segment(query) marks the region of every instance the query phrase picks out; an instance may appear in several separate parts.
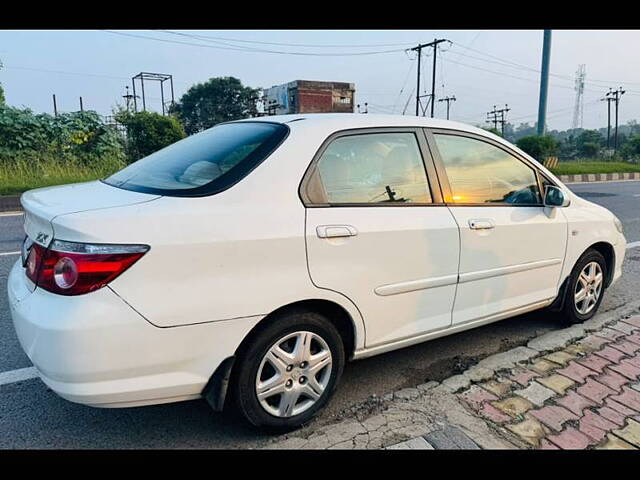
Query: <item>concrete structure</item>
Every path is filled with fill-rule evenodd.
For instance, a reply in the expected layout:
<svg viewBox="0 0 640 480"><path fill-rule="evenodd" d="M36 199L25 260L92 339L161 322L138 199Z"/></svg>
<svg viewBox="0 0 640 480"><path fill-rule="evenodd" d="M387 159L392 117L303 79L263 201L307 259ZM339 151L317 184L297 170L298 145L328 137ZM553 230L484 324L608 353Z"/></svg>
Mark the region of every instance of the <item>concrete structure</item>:
<svg viewBox="0 0 640 480"><path fill-rule="evenodd" d="M296 80L291 82L265 89L265 112L270 115L296 113L326 113L330 112L343 113L353 113L354 107L355 86L353 83L321 81Z"/></svg>

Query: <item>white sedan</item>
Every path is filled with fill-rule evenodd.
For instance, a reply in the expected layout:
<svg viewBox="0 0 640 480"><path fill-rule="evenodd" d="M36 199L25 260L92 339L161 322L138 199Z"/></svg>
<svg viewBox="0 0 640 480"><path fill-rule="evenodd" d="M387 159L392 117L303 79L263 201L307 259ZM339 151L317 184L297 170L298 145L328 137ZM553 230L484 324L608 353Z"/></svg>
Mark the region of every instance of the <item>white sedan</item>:
<svg viewBox="0 0 640 480"><path fill-rule="evenodd" d="M542 165L508 142L484 130L459 123L418 117L336 114L276 116L225 123L188 138L136 162L104 180L28 191L22 197L26 234L22 258L14 266L7 281L11 313L20 343L48 387L68 400L99 407L125 407L204 398L217 410L233 403L253 425L269 428L294 428L310 420L330 399L347 361L371 356L542 308L560 311L567 323L578 323L594 316L607 288L620 277L626 243L619 220L609 211L576 196Z"/></svg>

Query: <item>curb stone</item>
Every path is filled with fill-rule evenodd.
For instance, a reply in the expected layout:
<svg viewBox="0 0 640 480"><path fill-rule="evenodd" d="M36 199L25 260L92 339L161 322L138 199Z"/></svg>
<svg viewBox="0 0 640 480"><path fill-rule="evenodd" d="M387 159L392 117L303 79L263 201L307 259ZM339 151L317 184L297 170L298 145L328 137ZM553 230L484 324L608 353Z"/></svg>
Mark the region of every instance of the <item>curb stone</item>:
<svg viewBox="0 0 640 480"><path fill-rule="evenodd" d="M640 173L636 172L629 173L610 173L588 174L561 175L557 177L564 183L589 182L615 181L628 180L640 180Z"/></svg>
<svg viewBox="0 0 640 480"><path fill-rule="evenodd" d="M10 196L0 196L0 212L20 212L23 210L20 201L20 195L12 195Z"/></svg>

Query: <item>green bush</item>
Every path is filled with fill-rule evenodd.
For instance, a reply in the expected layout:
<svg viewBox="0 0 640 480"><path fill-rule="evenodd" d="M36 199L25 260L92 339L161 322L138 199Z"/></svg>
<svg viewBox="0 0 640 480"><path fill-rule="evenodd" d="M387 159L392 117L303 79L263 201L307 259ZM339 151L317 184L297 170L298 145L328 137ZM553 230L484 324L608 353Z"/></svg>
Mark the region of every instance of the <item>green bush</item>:
<svg viewBox="0 0 640 480"><path fill-rule="evenodd" d="M74 158L81 163L93 163L105 156L121 160L125 159L123 136L115 129L105 124L97 113L92 111L63 113L57 116L46 114L34 114L30 109L20 109L0 104L0 161L13 159L20 155L24 158L34 158L40 155L54 155Z"/></svg>
<svg viewBox="0 0 640 480"><path fill-rule="evenodd" d="M547 135L543 136L533 135L529 135L521 138L517 140L516 145L522 150L537 160L543 162L545 157L556 155L558 148L558 142L552 137Z"/></svg>
<svg viewBox="0 0 640 480"><path fill-rule="evenodd" d="M620 153L623 158L629 161L637 162L640 158L640 133L635 135L631 136L621 149Z"/></svg>
<svg viewBox="0 0 640 480"><path fill-rule="evenodd" d="M129 162L132 162L149 155L175 142L180 140L186 136L184 129L178 120L172 116L164 116L154 112L140 112L134 113L122 110L116 113L115 117L118 122L125 126L127 133L127 154Z"/></svg>

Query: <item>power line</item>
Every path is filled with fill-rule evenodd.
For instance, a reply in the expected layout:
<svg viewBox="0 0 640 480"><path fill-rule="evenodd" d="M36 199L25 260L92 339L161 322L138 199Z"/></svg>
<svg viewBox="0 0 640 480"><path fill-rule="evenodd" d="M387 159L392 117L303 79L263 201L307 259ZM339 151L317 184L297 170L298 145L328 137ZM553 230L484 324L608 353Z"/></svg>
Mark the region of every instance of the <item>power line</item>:
<svg viewBox="0 0 640 480"><path fill-rule="evenodd" d="M542 71L533 67L524 65L474 49L456 42L451 42L456 46L463 48L499 61L492 61L478 57L472 56L468 54L452 51L454 54L490 63L498 64L504 66L512 68L516 68L529 71L533 73L540 73ZM585 80L585 84L590 84L594 86L603 86L597 84L609 84L614 83L632 85L640 85L640 82L635 82L615 80L609 80L593 79ZM573 80L573 76L554 73L549 73L549 76L569 80Z"/></svg>
<svg viewBox="0 0 640 480"><path fill-rule="evenodd" d="M158 29L158 31L175 35L188 36L195 38L219 40L242 43L283 46L295 47L318 48L358 48L381 47L407 46L411 44L409 43L373 44L346 44L342 45L330 44L306 44L294 43L272 42L258 41L235 39L205 35L186 34L169 30L164 30Z"/></svg>
<svg viewBox="0 0 640 480"><path fill-rule="evenodd" d="M102 30L108 33L125 36L168 43L207 48L238 51L254 53L266 53L286 55L307 56L362 56L402 52L406 49L381 50L379 51L361 52L329 53L296 52L259 49L255 48L236 46L223 46L164 39L142 35L106 30ZM209 43L215 43L225 45L223 42L208 40Z"/></svg>
<svg viewBox="0 0 640 480"><path fill-rule="evenodd" d="M396 113L395 112L396 105L400 99L405 88L409 78L414 66L414 63L411 63L406 75L402 86L394 103L392 113Z"/></svg>
<svg viewBox="0 0 640 480"><path fill-rule="evenodd" d="M126 77L119 77L110 75L87 73L73 72L57 70L53 70L34 68L30 67L12 66L6 66L5 64L5 68L22 70L42 72L45 73L52 73L70 75L85 76L105 78L121 80L130 80Z"/></svg>

